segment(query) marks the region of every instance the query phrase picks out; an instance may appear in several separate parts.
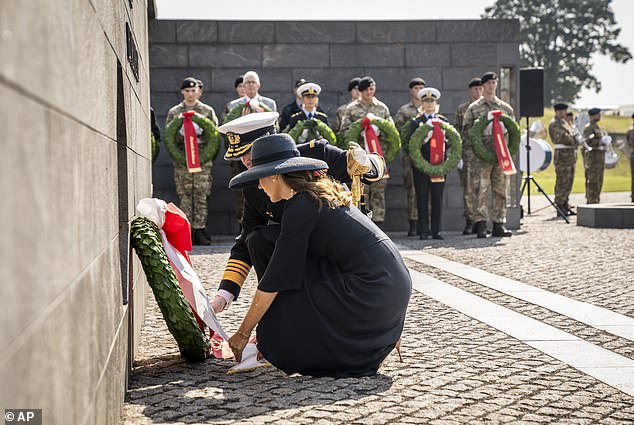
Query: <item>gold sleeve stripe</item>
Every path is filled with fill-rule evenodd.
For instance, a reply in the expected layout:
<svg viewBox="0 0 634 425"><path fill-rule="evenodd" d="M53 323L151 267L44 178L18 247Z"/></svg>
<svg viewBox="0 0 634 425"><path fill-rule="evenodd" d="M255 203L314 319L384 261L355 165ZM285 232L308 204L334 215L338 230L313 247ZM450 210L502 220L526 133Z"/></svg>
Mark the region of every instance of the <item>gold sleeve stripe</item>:
<svg viewBox="0 0 634 425"><path fill-rule="evenodd" d="M248 272L245 273L242 269L230 266L227 266L225 270L226 271L230 271L241 274L243 276L246 278L248 274Z"/></svg>
<svg viewBox="0 0 634 425"><path fill-rule="evenodd" d="M227 263L227 266L231 266L242 269L243 270L247 273L247 275L251 268L251 266L245 262L238 260L229 259Z"/></svg>
<svg viewBox="0 0 634 425"><path fill-rule="evenodd" d="M244 282L246 278L241 274L229 270L225 270L225 271L222 277L222 280L227 280L231 281L235 283L239 286L242 287Z"/></svg>

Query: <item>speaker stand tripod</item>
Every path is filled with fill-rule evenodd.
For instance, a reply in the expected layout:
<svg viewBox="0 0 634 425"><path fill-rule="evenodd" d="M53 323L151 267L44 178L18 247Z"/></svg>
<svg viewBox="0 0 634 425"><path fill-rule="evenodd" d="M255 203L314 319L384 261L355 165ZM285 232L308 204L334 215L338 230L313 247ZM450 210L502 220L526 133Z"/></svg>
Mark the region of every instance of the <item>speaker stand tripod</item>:
<svg viewBox="0 0 634 425"><path fill-rule="evenodd" d="M519 198L520 202L526 188L527 192L527 197L528 209L527 213L531 215L531 206L530 189L531 183L535 185L538 190L548 201L557 212L559 216L563 217L568 225L570 222L564 211L550 199L550 198L544 191L531 174L530 163L530 149L531 151L530 142L529 117L526 117L526 175L522 177L523 181Z"/></svg>

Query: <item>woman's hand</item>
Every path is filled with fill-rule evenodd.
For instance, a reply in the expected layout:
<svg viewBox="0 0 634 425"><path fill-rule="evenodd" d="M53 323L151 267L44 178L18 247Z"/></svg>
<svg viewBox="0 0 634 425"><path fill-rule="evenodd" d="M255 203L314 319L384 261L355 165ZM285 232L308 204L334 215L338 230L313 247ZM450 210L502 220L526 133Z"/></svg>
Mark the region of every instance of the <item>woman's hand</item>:
<svg viewBox="0 0 634 425"><path fill-rule="evenodd" d="M237 363L240 363L242 359L242 353L248 342L248 339L244 339L243 337L239 335L239 332L237 332L229 338L228 343L230 348L234 354Z"/></svg>

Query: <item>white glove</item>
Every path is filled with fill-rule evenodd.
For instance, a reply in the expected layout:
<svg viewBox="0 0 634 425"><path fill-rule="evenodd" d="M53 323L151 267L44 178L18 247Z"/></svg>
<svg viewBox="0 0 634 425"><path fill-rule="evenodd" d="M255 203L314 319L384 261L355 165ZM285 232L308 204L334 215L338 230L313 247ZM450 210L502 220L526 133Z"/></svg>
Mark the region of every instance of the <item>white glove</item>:
<svg viewBox="0 0 634 425"><path fill-rule="evenodd" d="M611 143L612 141L612 137L608 135L604 136L601 139L602 144L607 145Z"/></svg>
<svg viewBox="0 0 634 425"><path fill-rule="evenodd" d="M200 136L203 132L202 128L195 122L192 123L195 130L197 136ZM182 125L179 131L179 134L184 137L184 128Z"/></svg>
<svg viewBox="0 0 634 425"><path fill-rule="evenodd" d="M363 166L371 167L371 162L368 156L368 153L355 142L349 142L349 148L353 148L352 154L352 158L348 159L355 161Z"/></svg>
<svg viewBox="0 0 634 425"><path fill-rule="evenodd" d="M227 305L227 301L222 296L218 295L216 295L212 301L211 304L212 310L213 308L214 313L218 314L223 311L226 307Z"/></svg>

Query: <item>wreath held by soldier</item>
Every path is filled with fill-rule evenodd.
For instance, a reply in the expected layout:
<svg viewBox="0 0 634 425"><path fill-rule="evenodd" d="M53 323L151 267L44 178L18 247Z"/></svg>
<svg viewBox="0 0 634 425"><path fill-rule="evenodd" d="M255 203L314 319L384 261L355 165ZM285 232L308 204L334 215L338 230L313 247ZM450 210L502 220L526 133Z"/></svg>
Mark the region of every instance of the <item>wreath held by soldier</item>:
<svg viewBox="0 0 634 425"><path fill-rule="evenodd" d="M445 136L449 143L450 150L449 157L443 162L439 164L433 165L422 156L421 149L424 144L429 142L433 129L431 125L421 123L411 136L407 142L410 157L414 166L424 174L432 176L444 176L457 167L462 155L462 141L460 136L453 126L443 122L439 124Z"/></svg>
<svg viewBox="0 0 634 425"><path fill-rule="evenodd" d="M308 130L308 137L306 141L318 138L320 136L328 141L332 145L337 145L337 139L334 133L327 124L320 120L313 118L310 119L298 121L294 127L292 128L287 127L284 132L290 135L296 143L305 130Z"/></svg>
<svg viewBox="0 0 634 425"><path fill-rule="evenodd" d="M499 161L494 150L484 145L482 136L487 127L492 124L493 118L490 114L480 116L475 122L469 134L474 153L478 158L484 162L491 164L495 164ZM501 114L498 118L508 133L508 138L507 143L510 155L514 156L519 152L520 139L521 135L519 126L512 117L506 114Z"/></svg>
<svg viewBox="0 0 634 425"><path fill-rule="evenodd" d="M218 153L220 141L217 129L211 120L197 113L191 116L192 121L198 125L203 130L200 136L205 143L199 153L201 166L214 160ZM176 135L182 126L183 120L183 116L179 116L171 121L165 130L164 140L167 152L177 164L183 167L187 167L185 151L177 146Z"/></svg>
<svg viewBox="0 0 634 425"><path fill-rule="evenodd" d="M379 140L383 149L383 157L388 164L395 159L401 147L401 140L397 129L390 121L373 115L370 120L372 124L376 126L380 131ZM346 133L344 137L340 140L339 147L346 150L350 141L358 142L363 147L365 146L363 138L361 135L363 118L354 122Z"/></svg>

